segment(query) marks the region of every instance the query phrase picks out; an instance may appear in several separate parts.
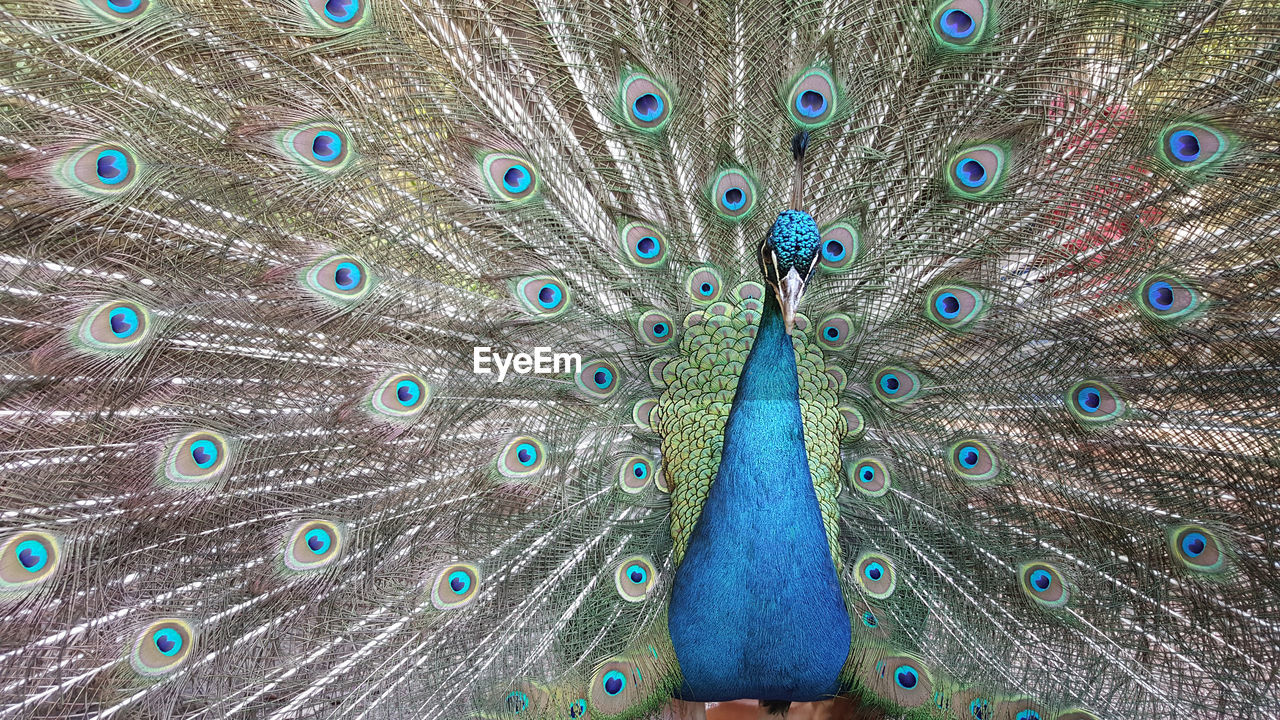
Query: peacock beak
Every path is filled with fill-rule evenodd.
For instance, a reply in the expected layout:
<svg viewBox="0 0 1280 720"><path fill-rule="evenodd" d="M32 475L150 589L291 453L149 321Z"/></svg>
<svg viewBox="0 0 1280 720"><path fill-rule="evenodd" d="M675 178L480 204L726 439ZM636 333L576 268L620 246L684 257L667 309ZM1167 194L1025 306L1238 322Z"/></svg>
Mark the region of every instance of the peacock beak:
<svg viewBox="0 0 1280 720"><path fill-rule="evenodd" d="M792 334L797 309L805 291L805 281L793 266L780 281L777 288L778 300L783 316L785 328L788 335Z"/></svg>

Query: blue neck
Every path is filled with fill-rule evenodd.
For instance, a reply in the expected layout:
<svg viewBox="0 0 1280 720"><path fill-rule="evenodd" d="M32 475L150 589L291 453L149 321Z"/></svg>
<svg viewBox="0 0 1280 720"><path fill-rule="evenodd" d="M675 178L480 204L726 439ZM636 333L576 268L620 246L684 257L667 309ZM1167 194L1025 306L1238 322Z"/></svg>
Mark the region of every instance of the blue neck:
<svg viewBox="0 0 1280 720"><path fill-rule="evenodd" d="M754 344L743 369L726 428L721 463L686 553L676 573L669 613L669 629L685 684L679 695L685 700L716 701L745 698L808 701L831 696L838 691L838 676L849 651L851 635L849 617L831 555L805 452L793 342L785 332L778 303L770 291Z"/></svg>

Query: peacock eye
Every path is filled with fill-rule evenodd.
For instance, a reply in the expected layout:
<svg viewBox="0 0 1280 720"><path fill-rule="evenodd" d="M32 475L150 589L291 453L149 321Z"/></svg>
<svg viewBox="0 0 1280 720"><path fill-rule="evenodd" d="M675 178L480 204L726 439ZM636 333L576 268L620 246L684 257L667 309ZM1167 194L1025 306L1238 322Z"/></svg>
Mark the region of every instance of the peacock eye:
<svg viewBox="0 0 1280 720"><path fill-rule="evenodd" d="M458 609L470 603L476 598L480 588L480 576L477 567L464 563L457 563L443 568L437 576L432 588L432 602L434 607L441 610Z"/></svg>
<svg viewBox="0 0 1280 720"><path fill-rule="evenodd" d="M81 0L83 4L104 18L115 21L131 20L141 16L150 9L150 0Z"/></svg>
<svg viewBox="0 0 1280 720"><path fill-rule="evenodd" d="M142 631L135 641L130 663L139 674L150 676L162 675L178 667L189 657L195 630L185 621L174 619L166 619L154 623Z"/></svg>
<svg viewBox="0 0 1280 720"><path fill-rule="evenodd" d="M306 0L306 7L313 22L322 27L332 31L342 31L349 30L361 24L366 19L366 11L365 0Z"/></svg>
<svg viewBox="0 0 1280 720"><path fill-rule="evenodd" d="M625 689L627 682L626 676L615 670L605 673L602 680L602 686L606 694L611 696L615 696L621 693Z"/></svg>
<svg viewBox="0 0 1280 720"><path fill-rule="evenodd" d="M412 373L395 373L384 378L375 386L368 397L367 406L379 415L389 418L403 420L418 415L426 406L431 396L431 388L421 377Z"/></svg>
<svg viewBox="0 0 1280 720"><path fill-rule="evenodd" d="M988 9L986 0L950 0L936 5L931 21L931 32L942 47L958 51L969 50L980 44L985 35L988 18Z"/></svg>
<svg viewBox="0 0 1280 720"><path fill-rule="evenodd" d="M711 201L722 218L733 221L743 219L754 209L755 195L754 182L740 170L722 170L711 184Z"/></svg>
<svg viewBox="0 0 1280 720"><path fill-rule="evenodd" d="M283 560L288 569L297 572L313 571L330 565L340 556L342 535L338 525L325 520L312 520L301 523L293 529L286 543Z"/></svg>
<svg viewBox="0 0 1280 720"><path fill-rule="evenodd" d="M1170 544L1174 555L1187 569L1204 573L1213 573L1221 571L1225 565L1225 555L1215 535L1206 528L1193 525L1175 527L1169 534Z"/></svg>
<svg viewBox="0 0 1280 720"><path fill-rule="evenodd" d="M866 428L866 422L862 412L859 408L849 404L843 404L838 407L839 411L846 423L847 431L847 439L851 440L856 439L864 433Z"/></svg>
<svg viewBox="0 0 1280 720"><path fill-rule="evenodd" d="M656 80L646 75L637 73L628 77L622 84L621 101L624 117L629 124L636 129L653 133L663 127L670 118L671 100L665 88Z"/></svg>
<svg viewBox="0 0 1280 720"><path fill-rule="evenodd" d="M859 492L871 497L880 497L887 493L891 486L891 475L884 461L874 458L864 458L855 463L850 472L850 478L853 485Z"/></svg>
<svg viewBox="0 0 1280 720"><path fill-rule="evenodd" d="M837 97L834 80L825 70L818 68L811 68L800 75L792 85L788 98L787 109L794 123L803 128L815 128L826 124L835 116Z"/></svg>
<svg viewBox="0 0 1280 720"><path fill-rule="evenodd" d="M538 189L537 173L527 160L514 155L499 153L492 153L485 157L482 163L483 172L491 193L497 199L512 202L521 202L529 199L535 195Z"/></svg>
<svg viewBox="0 0 1280 720"><path fill-rule="evenodd" d="M545 465L545 451L542 442L529 436L521 436L509 441L506 447L500 455L498 461L498 471L504 476L511 479L518 479L530 477L542 471Z"/></svg>
<svg viewBox="0 0 1280 720"><path fill-rule="evenodd" d="M1223 134L1210 126L1199 123L1183 122L1166 127L1161 134L1161 146L1162 156L1168 165L1180 171L1194 171L1204 169L1224 157L1229 147L1229 142Z"/></svg>
<svg viewBox="0 0 1280 720"><path fill-rule="evenodd" d="M620 597L629 602L641 602L646 598L656 579L656 574L652 561L644 556L634 556L623 560L618 564L615 574L615 585Z"/></svg>
<svg viewBox="0 0 1280 720"><path fill-rule="evenodd" d="M919 682L919 676L918 671L913 667L905 664L898 667L894 673L895 684L904 689L910 690L915 688Z"/></svg>
<svg viewBox="0 0 1280 720"><path fill-rule="evenodd" d="M860 234L850 222L838 222L824 229L821 234L819 261L819 266L824 272L833 273L847 270L857 258L860 245Z"/></svg>
<svg viewBox="0 0 1280 720"><path fill-rule="evenodd" d="M720 298L722 289L722 282L720 274L714 267L704 266L693 271L687 276L685 286L689 296L696 305L709 305L715 302Z"/></svg>
<svg viewBox="0 0 1280 720"><path fill-rule="evenodd" d="M965 198L976 199L992 195L1001 184L1004 172L1005 152L1001 147L993 144L986 144L969 148L955 155L948 165L947 180L953 192Z"/></svg>
<svg viewBox="0 0 1280 720"><path fill-rule="evenodd" d="M67 157L56 172L57 179L65 186L80 193L101 198L121 194L135 185L139 176L139 167L132 151L122 145L110 144L97 144L82 148Z"/></svg>
<svg viewBox="0 0 1280 720"><path fill-rule="evenodd" d="M9 591L17 591L32 587L49 577L58 568L60 556L60 545L54 535L38 531L23 531L0 541L0 594Z"/></svg>
<svg viewBox="0 0 1280 720"><path fill-rule="evenodd" d="M873 381L873 391L883 401L890 404L902 404L915 397L919 390L918 380L914 373L900 367L887 367L878 372Z"/></svg>
<svg viewBox="0 0 1280 720"><path fill-rule="evenodd" d="M81 319L76 336L80 344L87 349L99 351L114 352L136 349L147 339L149 333L150 315L140 304L124 300L117 300L97 306Z"/></svg>
<svg viewBox="0 0 1280 720"><path fill-rule="evenodd" d="M363 261L351 255L334 255L315 264L305 274L306 286L322 298L344 302L350 302L363 298L372 287L371 278Z"/></svg>
<svg viewBox="0 0 1280 720"><path fill-rule="evenodd" d="M335 125L325 122L303 124L286 132L284 136L285 146L291 156L305 167L322 174L333 174L344 168L353 156L349 139L346 132Z"/></svg>
<svg viewBox="0 0 1280 720"><path fill-rule="evenodd" d="M846 313L836 313L828 316L818 323L818 340L821 345L829 350L836 351L846 348L853 339L853 319Z"/></svg>
<svg viewBox="0 0 1280 720"><path fill-rule="evenodd" d="M669 343L676 335L673 331L674 323L671 317L666 313L655 310L650 310L645 312L639 317L637 325L640 339L644 344L654 347L663 346ZM704 280L705 284L711 285L712 280Z"/></svg>
<svg viewBox="0 0 1280 720"><path fill-rule="evenodd" d="M948 330L959 330L970 324L979 317L984 308L983 298L977 291L961 286L944 286L934 290L929 294L926 308L929 319Z"/></svg>
<svg viewBox="0 0 1280 720"><path fill-rule="evenodd" d="M534 276L522 279L516 284L515 293L516 297L530 314L542 318L551 318L559 315L569 308L570 294L566 285L559 280L549 276Z"/></svg>
<svg viewBox="0 0 1280 720"><path fill-rule="evenodd" d="M892 563L889 558L881 554L872 552L865 552L859 558L856 565L856 579L859 586L866 595L876 599L884 599L892 595L896 586L896 579Z"/></svg>
<svg viewBox="0 0 1280 720"><path fill-rule="evenodd" d="M210 481L220 475L229 464L229 455L226 438L218 433L210 431L197 431L183 436L171 445L167 455L165 467L165 476L168 481L179 484L186 484Z"/></svg>
<svg viewBox="0 0 1280 720"><path fill-rule="evenodd" d="M1118 394L1108 385L1100 381L1087 380L1079 382L1072 386L1067 393L1068 409L1082 424L1095 425L1109 422L1119 417L1125 412L1126 406Z"/></svg>
<svg viewBox="0 0 1280 720"><path fill-rule="evenodd" d="M630 222L620 230L620 238L623 249L630 263L638 267L649 268L661 267L665 263L667 256L667 245L664 235L650 224L638 222Z"/></svg>
<svg viewBox="0 0 1280 720"><path fill-rule="evenodd" d="M975 439L966 439L952 445L948 457L949 468L956 477L967 482L980 483L992 480L1000 474L999 462L989 446L985 442Z"/></svg>
<svg viewBox="0 0 1280 720"><path fill-rule="evenodd" d="M1175 321L1183 319L1193 314L1199 309L1200 303L1199 294L1185 282L1171 275L1154 275L1147 278L1140 287L1138 293L1138 306L1145 316L1162 321Z"/></svg>
<svg viewBox="0 0 1280 720"><path fill-rule="evenodd" d="M625 493L634 494L641 492L648 485L653 474L653 466L651 460L638 456L632 456L623 462L620 468L618 476L620 486Z"/></svg>
<svg viewBox="0 0 1280 720"><path fill-rule="evenodd" d="M1020 570L1021 583L1024 591L1035 603L1047 608L1057 608L1066 604L1070 595L1063 576L1055 567L1043 562L1025 563Z"/></svg>
<svg viewBox="0 0 1280 720"><path fill-rule="evenodd" d="M617 388L618 372L617 368L613 363L606 360L594 360L582 363L580 371L575 380L578 387L588 398L595 400L602 400L612 395Z"/></svg>

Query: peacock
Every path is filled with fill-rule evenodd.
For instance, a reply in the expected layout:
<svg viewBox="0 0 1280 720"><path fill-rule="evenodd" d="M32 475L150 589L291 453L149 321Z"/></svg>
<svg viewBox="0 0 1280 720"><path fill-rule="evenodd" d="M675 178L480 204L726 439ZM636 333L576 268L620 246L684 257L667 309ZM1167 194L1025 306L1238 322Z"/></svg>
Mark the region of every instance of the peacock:
<svg viewBox="0 0 1280 720"><path fill-rule="evenodd" d="M969 720L1280 719L1280 2L1255 0L5 0L0 22L0 718L322 718L446 720L616 720L701 715L704 703L748 698L781 715L794 703L846 697L864 717Z"/></svg>

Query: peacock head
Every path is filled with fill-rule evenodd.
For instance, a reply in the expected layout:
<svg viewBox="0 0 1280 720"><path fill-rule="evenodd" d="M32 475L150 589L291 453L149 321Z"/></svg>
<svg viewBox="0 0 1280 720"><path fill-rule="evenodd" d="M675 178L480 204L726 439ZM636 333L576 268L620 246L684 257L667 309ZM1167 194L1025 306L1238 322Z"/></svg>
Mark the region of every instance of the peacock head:
<svg viewBox="0 0 1280 720"><path fill-rule="evenodd" d="M765 279L777 298L788 335L792 332L796 312L807 285L818 265L821 237L817 224L808 213L797 210L785 210L779 214L759 250L759 259Z"/></svg>

